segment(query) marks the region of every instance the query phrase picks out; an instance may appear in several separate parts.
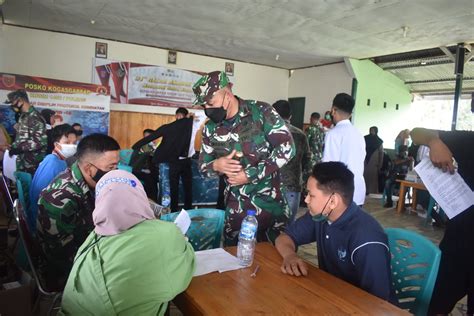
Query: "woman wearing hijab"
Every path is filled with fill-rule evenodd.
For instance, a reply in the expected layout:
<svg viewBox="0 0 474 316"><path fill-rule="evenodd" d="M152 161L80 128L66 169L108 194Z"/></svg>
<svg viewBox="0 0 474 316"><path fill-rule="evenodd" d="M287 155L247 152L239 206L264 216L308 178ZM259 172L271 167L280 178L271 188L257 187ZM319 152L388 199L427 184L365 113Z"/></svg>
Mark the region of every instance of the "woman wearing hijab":
<svg viewBox="0 0 474 316"><path fill-rule="evenodd" d="M383 162L383 141L378 136L378 129L375 125L369 128L369 134L365 136L366 149L366 153L364 171L364 177L366 185L366 194L373 193L378 193L379 191L378 183L379 171L381 169Z"/></svg>
<svg viewBox="0 0 474 316"><path fill-rule="evenodd" d="M186 289L190 282L195 268L194 250L174 223L156 220L143 187L139 180L132 174L122 170L112 170L102 177L96 187L96 207L93 213L94 229L79 249L63 295L61 310L62 315L163 315L167 307L167 302Z"/></svg>

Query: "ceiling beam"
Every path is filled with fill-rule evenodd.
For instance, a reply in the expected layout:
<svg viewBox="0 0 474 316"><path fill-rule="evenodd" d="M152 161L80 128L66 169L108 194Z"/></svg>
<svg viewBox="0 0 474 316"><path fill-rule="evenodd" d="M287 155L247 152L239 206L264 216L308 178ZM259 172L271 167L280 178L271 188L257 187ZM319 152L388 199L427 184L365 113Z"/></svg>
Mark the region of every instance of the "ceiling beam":
<svg viewBox="0 0 474 316"><path fill-rule="evenodd" d="M421 61L416 63L400 65L384 67L384 66L379 64L380 67L384 70L404 69L409 68L414 68L430 66L435 65L449 64L454 63L454 62L450 60L442 59L443 60L433 61L427 61L423 63L425 64L421 64Z"/></svg>
<svg viewBox="0 0 474 316"><path fill-rule="evenodd" d="M474 56L473 52L471 51L465 58L465 62L464 62L465 64L469 62Z"/></svg>
<svg viewBox="0 0 474 316"><path fill-rule="evenodd" d="M445 94L454 95L454 89L442 89L440 90L411 90L411 93L431 95ZM464 90L463 88L462 94L465 94L474 92L474 88L465 88Z"/></svg>
<svg viewBox="0 0 474 316"><path fill-rule="evenodd" d="M406 81L405 84L416 84L431 83L435 83L450 82L454 82L457 80L454 78L446 78L444 79L436 79L424 80L410 81ZM463 81L473 81L474 79L474 77L467 77L463 78Z"/></svg>
<svg viewBox="0 0 474 316"><path fill-rule="evenodd" d="M455 57L453 53L445 46L441 46L439 47L447 57L449 57L452 62L455 62Z"/></svg>

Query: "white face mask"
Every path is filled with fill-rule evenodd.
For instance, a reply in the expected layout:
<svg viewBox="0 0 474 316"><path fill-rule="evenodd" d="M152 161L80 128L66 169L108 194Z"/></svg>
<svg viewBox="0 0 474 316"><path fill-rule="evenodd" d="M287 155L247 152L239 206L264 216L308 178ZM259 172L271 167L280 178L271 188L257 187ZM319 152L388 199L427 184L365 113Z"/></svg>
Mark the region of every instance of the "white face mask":
<svg viewBox="0 0 474 316"><path fill-rule="evenodd" d="M76 153L77 149L77 145L75 144L60 144L61 148L59 151L66 159L73 156Z"/></svg>

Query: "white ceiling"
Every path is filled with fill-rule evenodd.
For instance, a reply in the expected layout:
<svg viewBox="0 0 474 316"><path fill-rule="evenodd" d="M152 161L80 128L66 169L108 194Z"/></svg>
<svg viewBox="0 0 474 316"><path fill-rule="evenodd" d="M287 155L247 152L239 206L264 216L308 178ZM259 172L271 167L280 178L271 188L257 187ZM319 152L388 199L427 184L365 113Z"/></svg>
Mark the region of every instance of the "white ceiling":
<svg viewBox="0 0 474 316"><path fill-rule="evenodd" d="M132 0L7 0L2 6L4 23L142 44L291 69L341 61L344 57L365 58L455 44L461 42L474 42L474 0L255 0ZM405 38L402 26L409 26Z"/></svg>

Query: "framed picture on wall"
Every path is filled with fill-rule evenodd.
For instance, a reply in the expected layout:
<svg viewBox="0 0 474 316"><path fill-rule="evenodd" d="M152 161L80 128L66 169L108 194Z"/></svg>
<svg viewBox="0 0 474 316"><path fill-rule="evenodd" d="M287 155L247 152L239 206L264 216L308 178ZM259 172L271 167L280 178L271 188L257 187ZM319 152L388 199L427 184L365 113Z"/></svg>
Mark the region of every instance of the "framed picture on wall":
<svg viewBox="0 0 474 316"><path fill-rule="evenodd" d="M234 74L234 63L226 62L225 65L225 71L226 75L231 76L235 75Z"/></svg>
<svg viewBox="0 0 474 316"><path fill-rule="evenodd" d="M96 42L95 49L95 57L98 58L107 58L107 43Z"/></svg>
<svg viewBox="0 0 474 316"><path fill-rule="evenodd" d="M168 64L176 64L177 62L177 52L175 51L168 51Z"/></svg>

